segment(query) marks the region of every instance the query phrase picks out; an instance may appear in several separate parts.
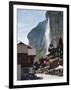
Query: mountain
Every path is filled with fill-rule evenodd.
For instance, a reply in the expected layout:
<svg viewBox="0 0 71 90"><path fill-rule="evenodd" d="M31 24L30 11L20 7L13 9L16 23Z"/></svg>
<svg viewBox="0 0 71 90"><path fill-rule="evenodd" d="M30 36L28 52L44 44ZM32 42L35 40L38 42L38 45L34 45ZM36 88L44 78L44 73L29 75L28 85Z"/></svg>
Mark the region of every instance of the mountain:
<svg viewBox="0 0 71 90"><path fill-rule="evenodd" d="M56 48L57 43L58 45L59 39L60 38L64 39L63 38L63 11L48 11L47 13L48 17L50 20L50 38L54 45L55 44L56 44L55 46Z"/></svg>
<svg viewBox="0 0 71 90"><path fill-rule="evenodd" d="M57 45L58 39L61 37L63 37L63 12L59 11L47 11L46 14L46 20L44 20L44 21L39 23L36 27L32 29L30 33L29 33L27 37L28 37L29 43L33 48L35 48L40 51L40 57L45 57L48 53L48 49L49 45L51 42L51 41L56 45Z"/></svg>

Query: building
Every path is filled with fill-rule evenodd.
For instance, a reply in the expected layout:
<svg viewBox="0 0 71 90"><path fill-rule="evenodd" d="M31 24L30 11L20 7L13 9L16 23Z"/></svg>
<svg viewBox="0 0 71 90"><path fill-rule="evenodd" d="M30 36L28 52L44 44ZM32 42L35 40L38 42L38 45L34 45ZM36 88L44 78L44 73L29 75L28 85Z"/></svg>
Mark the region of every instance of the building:
<svg viewBox="0 0 71 90"><path fill-rule="evenodd" d="M34 58L36 54L36 50L29 46L21 42L17 44L17 64L21 64L22 67L28 67L32 66L33 62L34 62Z"/></svg>
<svg viewBox="0 0 71 90"><path fill-rule="evenodd" d="M32 73L33 72L32 68L33 62L34 64L34 59L36 54L36 50L29 46L21 42L17 44L17 80L22 80L22 77L23 79L26 72L28 76L29 71L30 72Z"/></svg>

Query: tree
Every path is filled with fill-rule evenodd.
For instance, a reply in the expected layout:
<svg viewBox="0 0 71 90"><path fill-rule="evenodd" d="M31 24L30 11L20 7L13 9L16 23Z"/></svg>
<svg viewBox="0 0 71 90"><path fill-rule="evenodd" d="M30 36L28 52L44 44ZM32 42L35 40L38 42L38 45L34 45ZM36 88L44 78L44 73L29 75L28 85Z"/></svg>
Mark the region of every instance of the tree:
<svg viewBox="0 0 71 90"><path fill-rule="evenodd" d="M38 49L36 49L36 53L35 60L38 61L40 60L40 50Z"/></svg>

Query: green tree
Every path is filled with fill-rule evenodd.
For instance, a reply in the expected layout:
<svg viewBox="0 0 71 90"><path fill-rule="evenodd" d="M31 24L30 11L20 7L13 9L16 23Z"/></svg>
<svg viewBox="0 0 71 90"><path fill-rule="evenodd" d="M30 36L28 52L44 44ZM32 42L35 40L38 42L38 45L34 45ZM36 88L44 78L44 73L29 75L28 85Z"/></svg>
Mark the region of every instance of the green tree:
<svg viewBox="0 0 71 90"><path fill-rule="evenodd" d="M36 55L35 60L38 61L40 60L40 50L38 49L36 49Z"/></svg>

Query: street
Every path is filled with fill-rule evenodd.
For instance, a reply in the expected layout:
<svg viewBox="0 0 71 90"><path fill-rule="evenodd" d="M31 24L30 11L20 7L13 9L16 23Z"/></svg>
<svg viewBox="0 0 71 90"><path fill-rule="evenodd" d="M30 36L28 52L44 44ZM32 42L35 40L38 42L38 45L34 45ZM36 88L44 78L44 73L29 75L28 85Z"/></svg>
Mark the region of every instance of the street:
<svg viewBox="0 0 71 90"><path fill-rule="evenodd" d="M43 74L37 74L35 75L44 79L62 79L63 77L61 75L61 77L53 75L49 75Z"/></svg>

